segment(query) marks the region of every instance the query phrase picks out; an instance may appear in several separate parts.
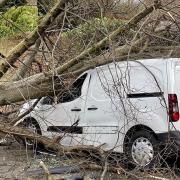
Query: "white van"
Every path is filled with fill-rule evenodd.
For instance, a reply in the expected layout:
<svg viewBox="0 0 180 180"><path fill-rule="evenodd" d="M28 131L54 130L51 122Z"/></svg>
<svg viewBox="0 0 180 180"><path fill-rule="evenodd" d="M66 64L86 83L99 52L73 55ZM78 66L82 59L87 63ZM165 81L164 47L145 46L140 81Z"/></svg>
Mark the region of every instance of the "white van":
<svg viewBox="0 0 180 180"><path fill-rule="evenodd" d="M82 145L88 145L101 146L105 150L112 150L115 152L125 153L128 158L131 162L141 166L146 166L152 163L159 150L159 145L164 143L170 140L174 142L178 145L180 144L179 137L179 133L180 127L178 102L180 95L180 59L150 59L146 60L116 62L98 67L85 72L73 83L71 87L58 98L58 103L54 104L52 100L48 97L43 97L34 110L22 120L26 123L28 127L45 136L51 137L56 133L63 134L60 143L66 146ZM20 111L22 113L30 107L34 101L31 101L23 105Z"/></svg>

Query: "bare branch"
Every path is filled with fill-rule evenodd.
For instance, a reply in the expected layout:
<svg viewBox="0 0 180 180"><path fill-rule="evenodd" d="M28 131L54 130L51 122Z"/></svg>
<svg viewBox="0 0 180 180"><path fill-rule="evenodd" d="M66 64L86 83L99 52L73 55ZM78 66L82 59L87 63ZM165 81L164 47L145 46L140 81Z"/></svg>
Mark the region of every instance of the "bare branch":
<svg viewBox="0 0 180 180"><path fill-rule="evenodd" d="M45 95L53 93L53 86L52 71L45 73L40 73L24 79L16 82L12 82L0 85L0 105L5 105L25 100L29 99L38 98L45 96ZM131 52L136 52L141 49L139 49L139 45L143 42L144 42L144 39L141 39L134 42L133 41L133 46L127 44L116 49L115 51L115 55L110 53L106 53L105 55L99 56L91 60L90 64L86 62L86 66L79 70L75 71L71 73L62 74L57 80L60 78L61 79L65 81L65 80L71 76L75 76L75 77L79 75L84 71L99 65L102 65L112 61L116 58L120 60L122 60L123 59L119 59L119 56L127 55L129 51L129 48L131 48ZM56 87L59 91L63 91L63 87L57 81ZM56 68L62 72L66 72L67 69L64 68L67 66L62 66L62 68Z"/></svg>

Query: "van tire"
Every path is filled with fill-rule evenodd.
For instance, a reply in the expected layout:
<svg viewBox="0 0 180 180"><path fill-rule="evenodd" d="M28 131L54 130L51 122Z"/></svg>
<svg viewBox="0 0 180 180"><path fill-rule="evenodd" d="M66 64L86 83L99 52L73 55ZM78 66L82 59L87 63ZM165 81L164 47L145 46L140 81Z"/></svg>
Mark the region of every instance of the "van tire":
<svg viewBox="0 0 180 180"><path fill-rule="evenodd" d="M159 151L158 142L154 134L154 133L149 130L144 129L144 130L137 131L132 133L131 134L128 138L128 140L124 146L124 147L126 158L128 162L128 166L131 169L138 167L142 169L151 169L155 167L158 163L158 153ZM142 159L141 162L137 160Z"/></svg>
<svg viewBox="0 0 180 180"><path fill-rule="evenodd" d="M27 119L25 119L22 123L23 127L27 128L28 129L33 132L38 133L36 134L42 135L40 127L38 123L35 119L29 118ZM37 143L36 139L32 140L26 139L27 138L23 139L23 143L26 148L28 149L35 150L43 147L42 144L38 143Z"/></svg>

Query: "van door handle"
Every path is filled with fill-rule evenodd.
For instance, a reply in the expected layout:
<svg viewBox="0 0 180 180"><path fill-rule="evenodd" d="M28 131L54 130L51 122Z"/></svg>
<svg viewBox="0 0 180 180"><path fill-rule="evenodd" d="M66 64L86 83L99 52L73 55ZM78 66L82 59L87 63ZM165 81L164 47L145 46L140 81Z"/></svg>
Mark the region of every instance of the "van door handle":
<svg viewBox="0 0 180 180"><path fill-rule="evenodd" d="M75 108L70 110L74 112L75 111L81 111L81 109L79 108Z"/></svg>
<svg viewBox="0 0 180 180"><path fill-rule="evenodd" d="M89 107L88 110L92 110L93 111L99 109L96 107Z"/></svg>

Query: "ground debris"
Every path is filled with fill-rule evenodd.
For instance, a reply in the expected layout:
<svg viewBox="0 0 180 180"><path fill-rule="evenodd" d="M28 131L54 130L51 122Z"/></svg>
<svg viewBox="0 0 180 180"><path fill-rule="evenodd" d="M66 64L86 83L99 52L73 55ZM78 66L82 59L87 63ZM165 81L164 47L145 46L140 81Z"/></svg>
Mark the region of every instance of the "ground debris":
<svg viewBox="0 0 180 180"><path fill-rule="evenodd" d="M67 173L65 174L70 173L75 173L80 171L80 168L79 167L71 166L65 166L63 167L58 167L48 168L50 174L62 174ZM41 168L37 168L39 169L32 169L27 171L26 173L28 176L35 175L42 175L44 174L44 170Z"/></svg>

